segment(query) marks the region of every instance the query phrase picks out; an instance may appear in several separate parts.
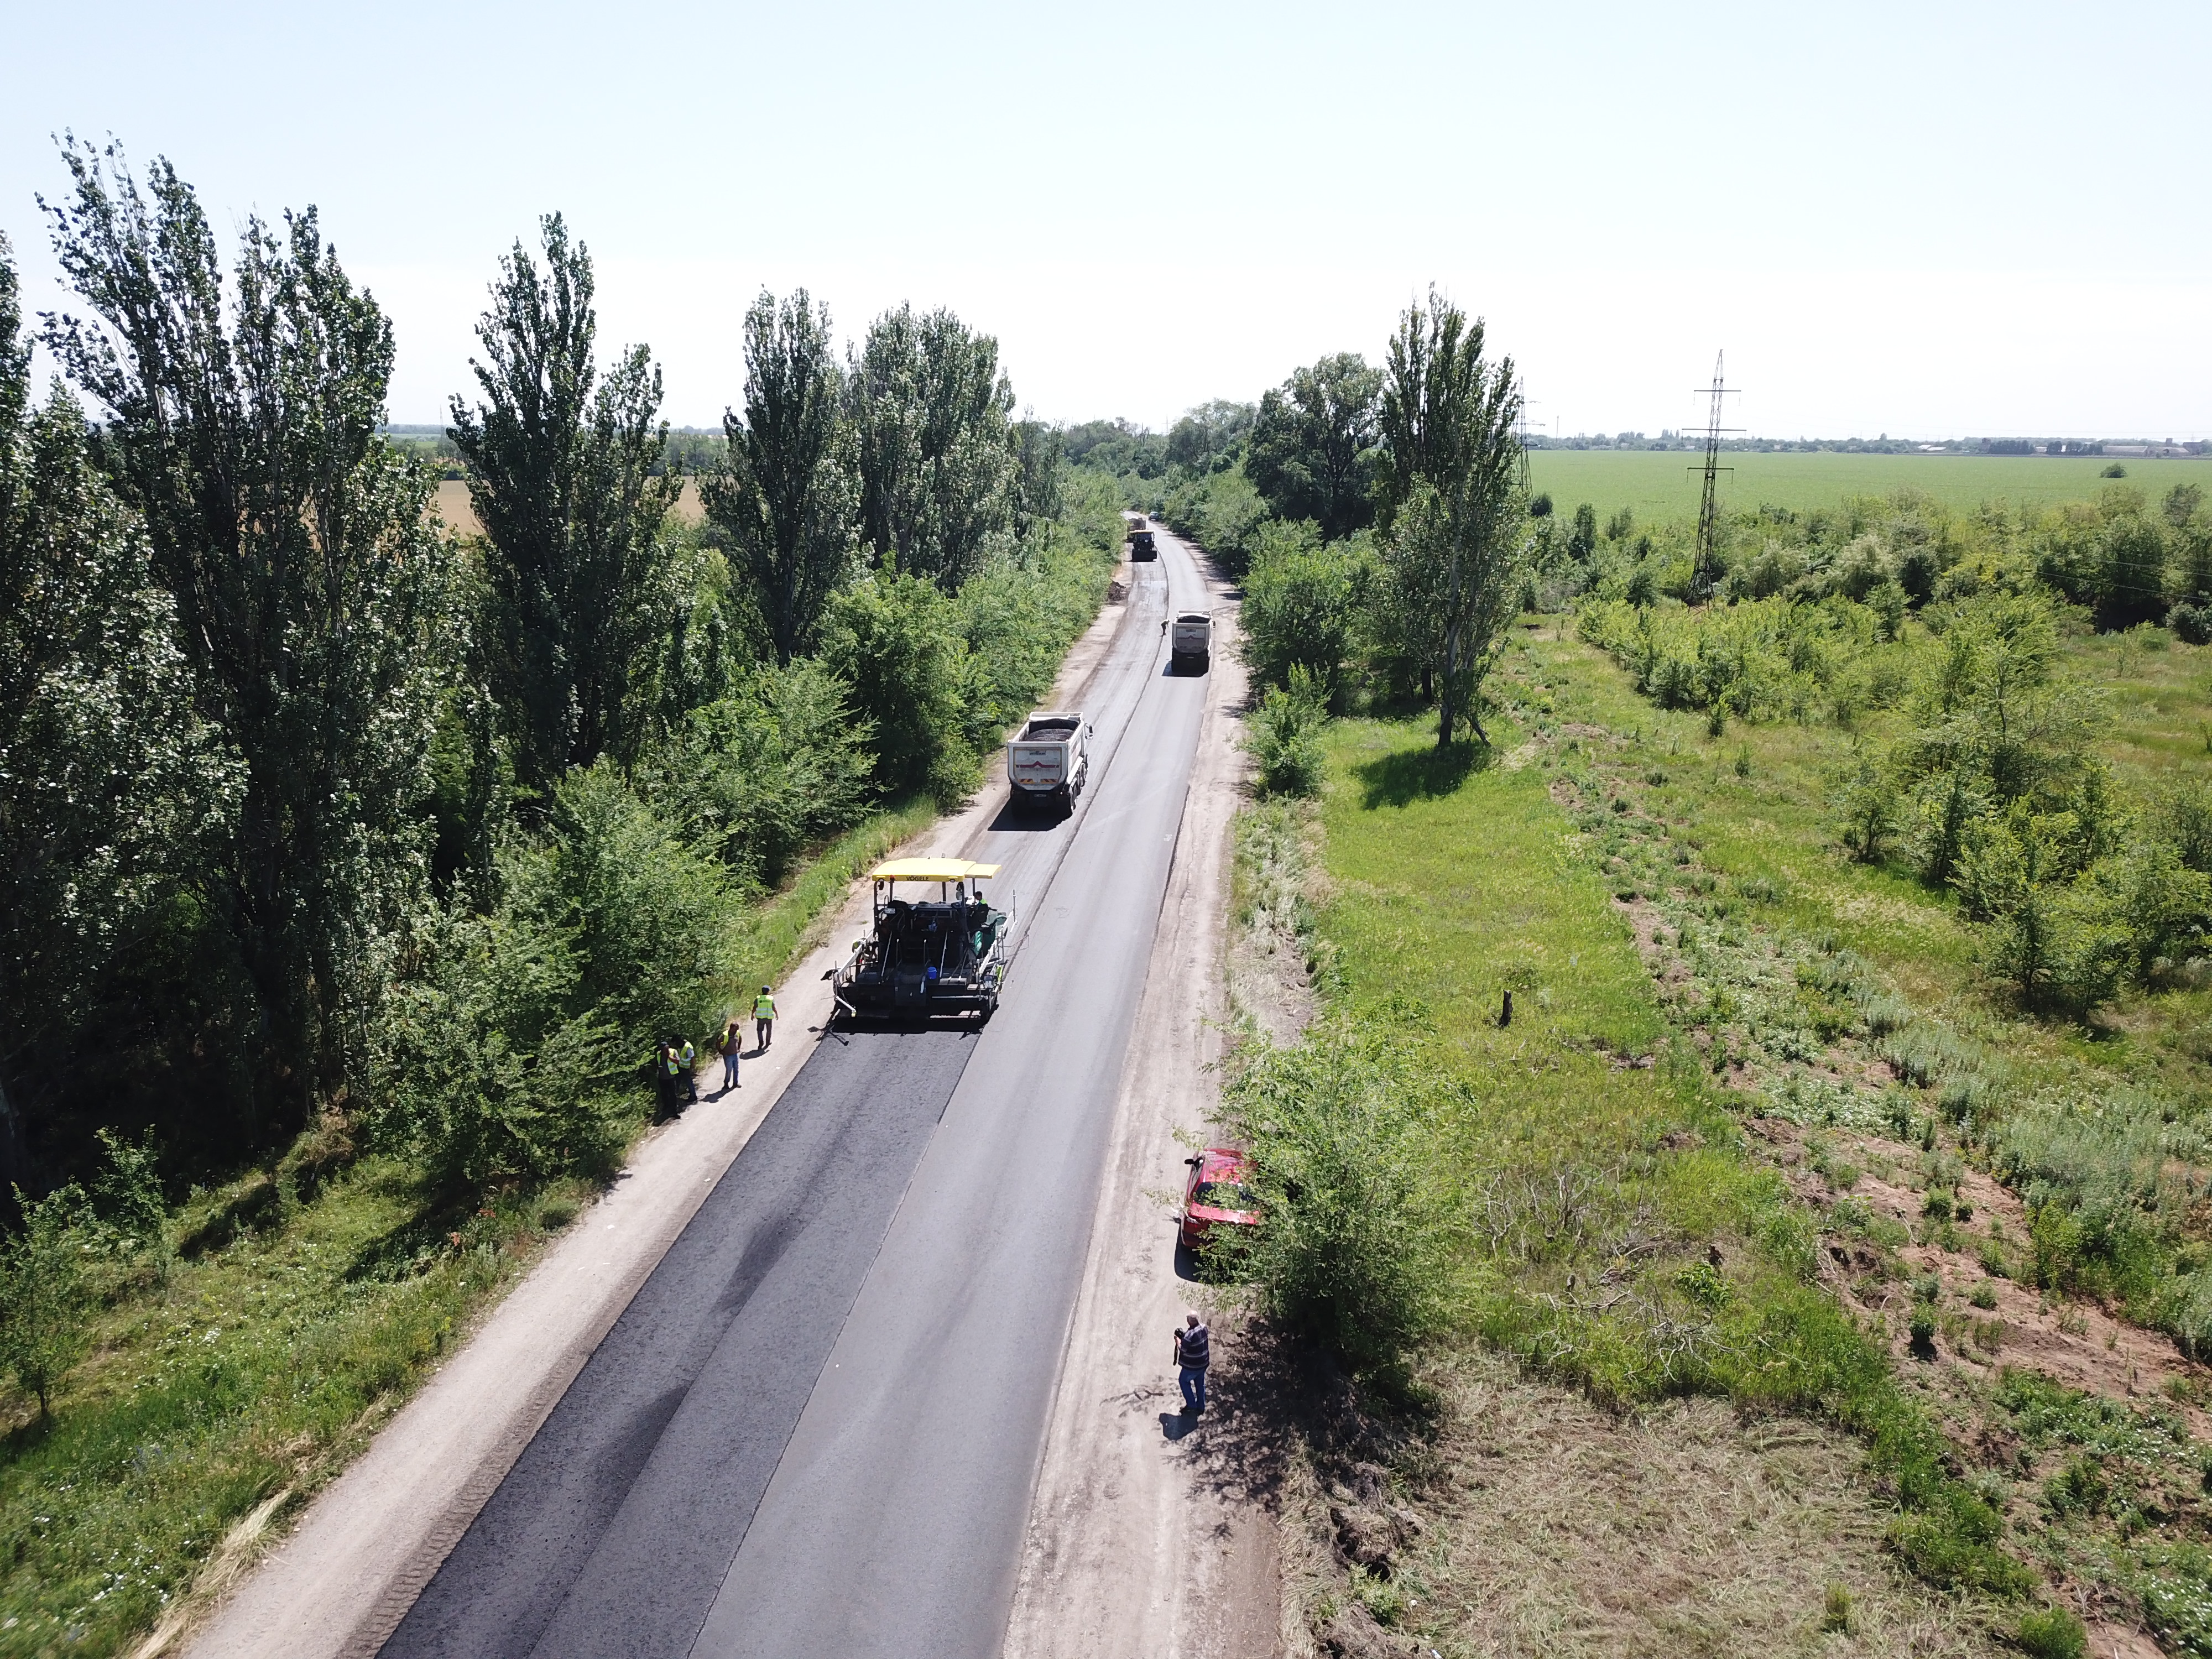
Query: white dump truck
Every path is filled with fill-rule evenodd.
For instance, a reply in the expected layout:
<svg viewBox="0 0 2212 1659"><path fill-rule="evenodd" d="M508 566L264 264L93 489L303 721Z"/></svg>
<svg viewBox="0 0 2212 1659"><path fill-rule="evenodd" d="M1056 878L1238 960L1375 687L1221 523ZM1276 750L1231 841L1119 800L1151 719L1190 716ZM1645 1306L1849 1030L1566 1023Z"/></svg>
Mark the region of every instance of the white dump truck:
<svg viewBox="0 0 2212 1659"><path fill-rule="evenodd" d="M1065 812L1070 810L1087 781L1088 744L1092 728L1079 711L1042 712L1034 713L1007 745L1007 771L1013 804L1018 808L1048 807Z"/></svg>
<svg viewBox="0 0 2212 1659"><path fill-rule="evenodd" d="M1180 612L1163 623L1163 631L1170 635L1171 666L1179 672L1187 668L1203 672L1210 660L1212 628L1212 614L1201 611Z"/></svg>

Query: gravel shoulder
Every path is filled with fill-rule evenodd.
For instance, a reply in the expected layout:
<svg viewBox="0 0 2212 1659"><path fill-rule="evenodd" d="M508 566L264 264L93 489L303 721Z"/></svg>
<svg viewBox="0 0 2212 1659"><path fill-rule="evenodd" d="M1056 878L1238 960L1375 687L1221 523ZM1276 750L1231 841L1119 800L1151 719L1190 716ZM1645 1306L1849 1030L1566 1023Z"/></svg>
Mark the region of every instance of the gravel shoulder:
<svg viewBox="0 0 2212 1659"><path fill-rule="evenodd" d="M1240 1437L1222 1432L1230 1401L1185 1433L1170 1356L1169 1332L1204 1293L1178 1275L1172 1219L1189 1150L1176 1134L1202 1135L1218 1103L1227 1009L1224 954L1231 864L1231 824L1242 798L1245 759L1237 744L1247 687L1227 585L1209 581L1219 617L1198 753L1117 1106L1107 1170L1049 1423L1004 1652L1011 1659L1105 1659L1120 1656L1263 1656L1283 1650L1281 1577L1266 1480L1247 1462ZM1217 1346L1233 1345L1236 1334L1217 1325Z"/></svg>
<svg viewBox="0 0 2212 1659"><path fill-rule="evenodd" d="M153 1659L185 1640L188 1659L364 1659L379 1650L588 1359L808 1058L832 1007L826 976L867 910L866 884L857 881L845 904L814 931L820 942L777 988L785 1047L745 1062L741 1091L700 1103L641 1140L621 1175L395 1416L359 1461L317 1497L226 1601L166 1623L134 1657ZM1129 611L1115 599L1070 650L1050 696L1055 706L1073 702L1117 637ZM943 819L904 851L956 855L981 836L1004 801L994 776L960 812Z"/></svg>

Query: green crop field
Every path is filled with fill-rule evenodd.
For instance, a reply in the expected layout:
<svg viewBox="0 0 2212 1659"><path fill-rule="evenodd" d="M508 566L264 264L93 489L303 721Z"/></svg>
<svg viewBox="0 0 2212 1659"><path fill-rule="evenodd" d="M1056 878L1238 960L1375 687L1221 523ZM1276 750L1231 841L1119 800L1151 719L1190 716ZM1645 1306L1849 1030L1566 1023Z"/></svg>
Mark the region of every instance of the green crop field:
<svg viewBox="0 0 2212 1659"><path fill-rule="evenodd" d="M1797 510L1831 506L1847 495L1886 495L1903 487L1923 490L1954 508L1967 508L1999 497L2017 504L2091 499L2107 481L2098 476L2110 462L2106 459L1752 452L1724 453L1722 462L1735 470L1720 477L1723 508L1771 504ZM1529 455L1532 487L1550 494L1563 512L1588 501L1602 520L1626 506L1643 522L1694 517L1699 502L1701 457L1679 452L1538 450ZM2128 480L2154 498L2185 479L2212 483L2212 461L2122 458Z"/></svg>

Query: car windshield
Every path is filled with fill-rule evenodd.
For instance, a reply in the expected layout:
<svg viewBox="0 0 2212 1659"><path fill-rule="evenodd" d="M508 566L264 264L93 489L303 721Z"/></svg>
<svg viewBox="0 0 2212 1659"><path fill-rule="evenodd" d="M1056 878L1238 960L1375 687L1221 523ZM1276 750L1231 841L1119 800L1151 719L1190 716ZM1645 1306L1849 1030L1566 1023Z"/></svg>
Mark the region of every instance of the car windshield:
<svg viewBox="0 0 2212 1659"><path fill-rule="evenodd" d="M1258 1201L1249 1188L1239 1183L1217 1181L1200 1182L1195 1192L1193 1202L1202 1206L1228 1211L1250 1211L1258 1209Z"/></svg>

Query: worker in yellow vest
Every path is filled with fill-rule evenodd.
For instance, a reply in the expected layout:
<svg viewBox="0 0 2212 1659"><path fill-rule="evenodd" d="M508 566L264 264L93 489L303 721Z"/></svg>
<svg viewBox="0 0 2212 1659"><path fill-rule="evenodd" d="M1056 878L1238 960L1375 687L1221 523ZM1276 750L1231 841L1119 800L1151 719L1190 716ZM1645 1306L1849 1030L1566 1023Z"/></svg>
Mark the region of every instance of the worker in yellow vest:
<svg viewBox="0 0 2212 1659"><path fill-rule="evenodd" d="M658 1115L661 1119L674 1115L677 1090L681 1070L678 1050L673 1038L665 1036L657 1046L653 1068L655 1075Z"/></svg>
<svg viewBox="0 0 2212 1659"><path fill-rule="evenodd" d="M696 1103L698 1097L696 1085L696 1052L693 1043L687 1036L683 1042L678 1054L682 1079L685 1085L687 1103Z"/></svg>
<svg viewBox="0 0 2212 1659"><path fill-rule="evenodd" d="M770 988L763 984L755 1002L753 1012L756 1024L757 1052L763 1054L769 1047L776 1010Z"/></svg>

